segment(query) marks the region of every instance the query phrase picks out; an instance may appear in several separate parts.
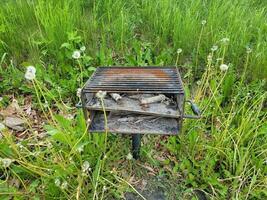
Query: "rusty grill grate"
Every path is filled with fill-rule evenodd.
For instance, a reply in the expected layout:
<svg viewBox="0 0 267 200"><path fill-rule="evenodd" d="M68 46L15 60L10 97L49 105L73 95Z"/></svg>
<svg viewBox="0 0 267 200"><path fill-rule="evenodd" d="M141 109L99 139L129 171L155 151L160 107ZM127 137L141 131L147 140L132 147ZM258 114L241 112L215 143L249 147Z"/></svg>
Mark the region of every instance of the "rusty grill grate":
<svg viewBox="0 0 267 200"><path fill-rule="evenodd" d="M84 92L96 92L100 90L110 92L116 92L139 93L153 93L158 94L162 93L169 94L184 94L182 83L179 73L176 68L172 67L99 67L89 81L85 85L83 89Z"/></svg>

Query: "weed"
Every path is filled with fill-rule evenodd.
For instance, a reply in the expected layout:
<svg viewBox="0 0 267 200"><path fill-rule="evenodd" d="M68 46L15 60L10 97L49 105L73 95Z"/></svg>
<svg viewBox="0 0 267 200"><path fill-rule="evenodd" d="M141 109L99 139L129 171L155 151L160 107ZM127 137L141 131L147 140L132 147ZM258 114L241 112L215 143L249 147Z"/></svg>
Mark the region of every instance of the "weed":
<svg viewBox="0 0 267 200"><path fill-rule="evenodd" d="M33 121L24 114L23 118L27 122L28 128L23 134L28 136L22 139L18 137L0 123L0 197L4 199L50 199L54 198L67 199L123 199L126 191L130 190L136 193L141 199L145 198L136 187L140 179L145 180L149 174L158 178L167 177L166 181L156 181L165 187L167 199L196 199L199 194L214 199L267 199L266 176L267 171L266 158L267 139L266 112L266 77L267 53L266 4L262 1L236 0L222 2L218 0L209 1L193 0L138 1L106 0L101 1L47 0L17 0L11 1L3 0L0 10L0 110L4 109L14 97L21 103L29 96L33 102L32 107L43 124L35 128ZM154 66L174 65L182 71L186 94L200 105L203 117L197 121L185 121L183 132L179 136L165 137L144 136L141 155L143 159L141 164L133 160L129 151L129 141L127 137L115 136L107 132L103 134L88 134L88 129L81 111L74 108L74 103L80 100L80 91L85 81L99 65ZM108 121L105 115L105 128Z"/></svg>

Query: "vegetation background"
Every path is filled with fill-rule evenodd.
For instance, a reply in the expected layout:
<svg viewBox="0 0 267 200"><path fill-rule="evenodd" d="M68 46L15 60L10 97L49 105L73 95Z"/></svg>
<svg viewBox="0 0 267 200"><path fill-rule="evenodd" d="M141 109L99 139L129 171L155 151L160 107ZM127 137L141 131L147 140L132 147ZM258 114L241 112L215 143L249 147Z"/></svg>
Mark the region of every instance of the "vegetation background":
<svg viewBox="0 0 267 200"><path fill-rule="evenodd" d="M20 113L28 123L28 128L23 132L24 138L18 137L17 133L7 129L1 130L0 149L1 164L0 171L0 193L3 199L25 199L29 198L42 199L60 198L65 199L124 199L126 191L135 191L141 198L146 198L135 189L140 181L153 178L163 180L164 184L160 185L166 192L166 199L189 199L200 198L199 193L211 199L267 199L267 159L266 88L267 66L267 2L263 0L163 0L159 1L145 0L8 0L2 0L0 7L0 110L5 110L12 100L16 99L21 107L28 105L29 99L32 109L36 110L39 121L37 127L31 116ZM145 136L143 140L142 162L127 159L129 138L108 134L108 138L104 135L88 135L82 114L73 107L80 99L76 95L76 91L98 66L112 66L112 65L135 66L161 66L178 65L182 73L188 98L195 99L203 112L203 119L196 121L186 121L182 133L178 136L165 138ZM36 66L36 79L29 81L25 80L24 75L28 65ZM84 45L86 49L78 60L72 57L74 50L80 50ZM219 67L225 63L229 69L224 71Z"/></svg>

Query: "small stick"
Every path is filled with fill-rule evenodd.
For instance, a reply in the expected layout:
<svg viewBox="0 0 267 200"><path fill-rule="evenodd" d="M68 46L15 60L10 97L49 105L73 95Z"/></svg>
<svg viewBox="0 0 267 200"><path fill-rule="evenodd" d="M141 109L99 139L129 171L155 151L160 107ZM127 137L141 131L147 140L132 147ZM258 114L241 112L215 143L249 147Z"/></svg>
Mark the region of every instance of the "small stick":
<svg viewBox="0 0 267 200"><path fill-rule="evenodd" d="M111 93L110 95L116 102L120 100L122 97L121 98L120 94L115 93Z"/></svg>
<svg viewBox="0 0 267 200"><path fill-rule="evenodd" d="M141 105L143 105L153 103L164 101L166 98L166 96L162 94L159 95L147 98L141 99Z"/></svg>

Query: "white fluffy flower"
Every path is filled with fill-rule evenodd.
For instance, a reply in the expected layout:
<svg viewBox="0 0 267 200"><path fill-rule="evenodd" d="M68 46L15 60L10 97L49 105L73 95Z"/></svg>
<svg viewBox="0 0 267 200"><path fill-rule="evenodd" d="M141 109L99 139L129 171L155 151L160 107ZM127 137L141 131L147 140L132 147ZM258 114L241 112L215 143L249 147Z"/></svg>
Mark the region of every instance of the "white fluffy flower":
<svg viewBox="0 0 267 200"><path fill-rule="evenodd" d="M72 58L77 59L79 59L81 56L81 54L79 50L75 50L72 55Z"/></svg>
<svg viewBox="0 0 267 200"><path fill-rule="evenodd" d="M55 185L59 187L61 183L60 179L58 178L56 178L54 184L55 182Z"/></svg>
<svg viewBox="0 0 267 200"><path fill-rule="evenodd" d="M91 123L91 119L89 117L87 120L87 124L90 124Z"/></svg>
<svg viewBox="0 0 267 200"><path fill-rule="evenodd" d="M45 101L43 106L45 107L43 108L48 108L49 107L49 103L46 101Z"/></svg>
<svg viewBox="0 0 267 200"><path fill-rule="evenodd" d="M224 38L220 41L222 41L222 43L226 44L231 40L228 38Z"/></svg>
<svg viewBox="0 0 267 200"><path fill-rule="evenodd" d="M208 22L206 20L202 20L201 23L203 25L204 25Z"/></svg>
<svg viewBox="0 0 267 200"><path fill-rule="evenodd" d="M90 170L90 163L88 161L84 161L84 163L82 165L82 170L84 173Z"/></svg>
<svg viewBox="0 0 267 200"><path fill-rule="evenodd" d="M84 52L86 49L85 45L84 47L83 45L80 49L81 52Z"/></svg>
<svg viewBox="0 0 267 200"><path fill-rule="evenodd" d="M213 50L213 52L217 50L218 48L218 46L217 45L213 45L211 49L212 52Z"/></svg>
<svg viewBox="0 0 267 200"><path fill-rule="evenodd" d="M19 141L16 145L20 150L24 149L24 147Z"/></svg>
<svg viewBox="0 0 267 200"><path fill-rule="evenodd" d="M68 185L67 181L64 181L61 185L61 189L64 189L62 190L66 189Z"/></svg>
<svg viewBox="0 0 267 200"><path fill-rule="evenodd" d="M227 71L229 67L229 66L225 64L221 64L220 66L220 70L223 71Z"/></svg>
<svg viewBox="0 0 267 200"><path fill-rule="evenodd" d="M248 55L249 54L252 52L252 49L249 47L246 47L246 51Z"/></svg>
<svg viewBox="0 0 267 200"><path fill-rule="evenodd" d="M105 186L103 186L103 191L107 191L107 187Z"/></svg>
<svg viewBox="0 0 267 200"><path fill-rule="evenodd" d="M35 76L36 72L36 68L33 66L28 66L25 74L25 78L28 80L31 80L35 79L36 75Z"/></svg>
<svg viewBox="0 0 267 200"><path fill-rule="evenodd" d="M177 54L180 54L182 51L182 49L180 48L177 49Z"/></svg>
<svg viewBox="0 0 267 200"><path fill-rule="evenodd" d="M80 99L82 90L81 88L78 88L76 93L77 97L79 97Z"/></svg>
<svg viewBox="0 0 267 200"><path fill-rule="evenodd" d="M212 54L209 54L207 57L208 62L211 63L212 61Z"/></svg>
<svg viewBox="0 0 267 200"><path fill-rule="evenodd" d="M2 159L1 157L0 162L1 164L4 168L8 168L11 164L11 163L14 161L8 158L4 158Z"/></svg>
<svg viewBox="0 0 267 200"><path fill-rule="evenodd" d="M104 99L107 94L107 92L105 91L100 91L102 90L98 91L96 94L96 97L100 99Z"/></svg>
<svg viewBox="0 0 267 200"><path fill-rule="evenodd" d="M126 157L128 161L129 160L132 160L133 159L133 155L130 153L128 153Z"/></svg>
<svg viewBox="0 0 267 200"><path fill-rule="evenodd" d="M80 153L84 151L84 146L81 146L77 148L77 151Z"/></svg>
<svg viewBox="0 0 267 200"><path fill-rule="evenodd" d="M73 114L69 114L65 117L69 120L73 120L74 119L74 115Z"/></svg>

